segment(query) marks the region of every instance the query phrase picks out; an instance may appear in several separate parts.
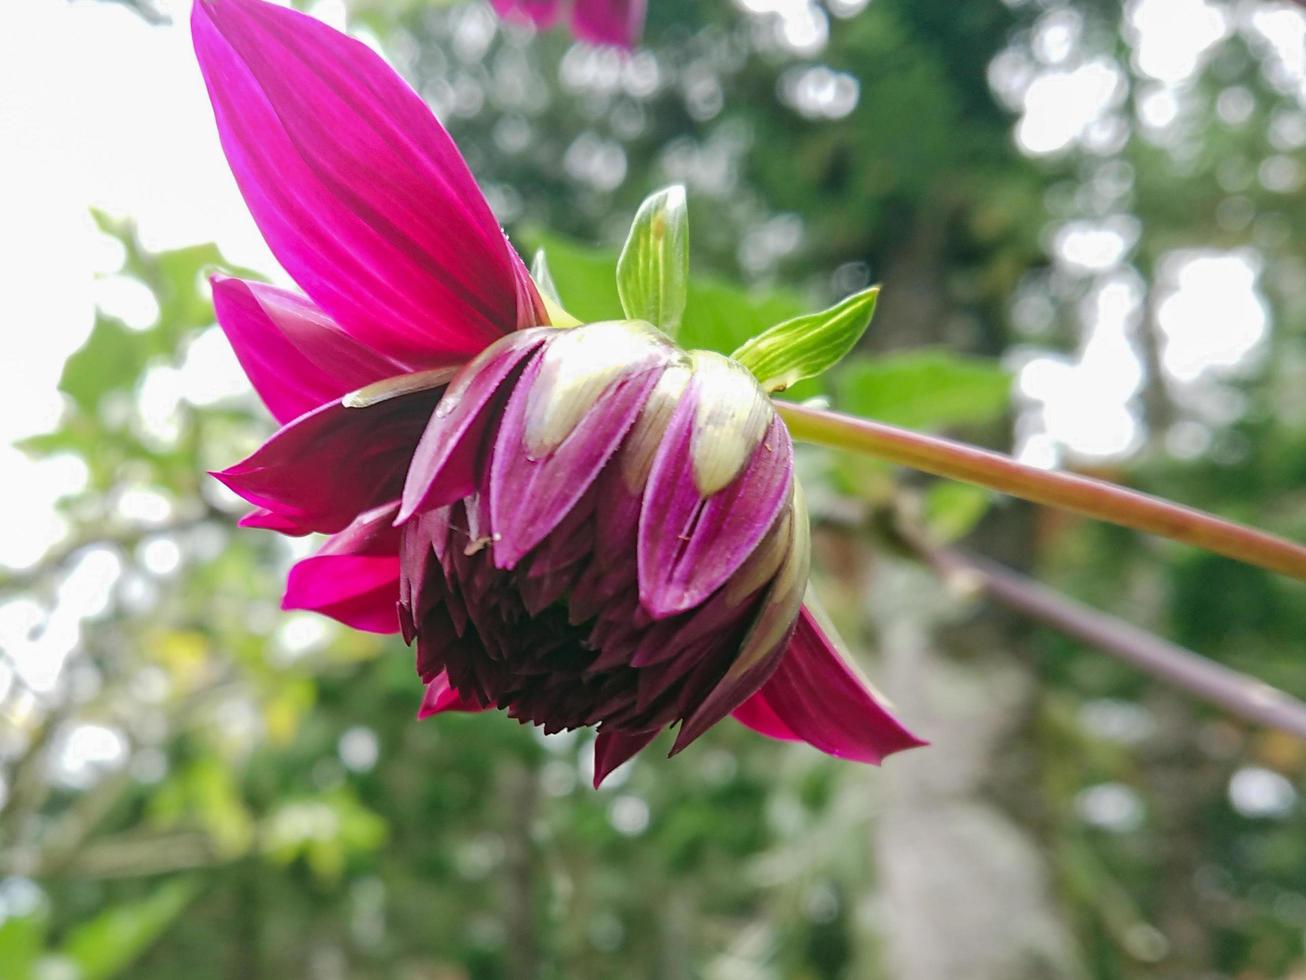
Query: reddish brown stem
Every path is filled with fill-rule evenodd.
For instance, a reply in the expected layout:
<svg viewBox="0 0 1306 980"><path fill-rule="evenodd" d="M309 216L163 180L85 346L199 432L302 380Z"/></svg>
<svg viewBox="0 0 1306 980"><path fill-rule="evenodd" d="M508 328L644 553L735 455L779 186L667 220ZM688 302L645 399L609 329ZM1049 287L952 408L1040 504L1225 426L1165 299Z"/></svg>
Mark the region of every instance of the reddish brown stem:
<svg viewBox="0 0 1306 980"><path fill-rule="evenodd" d="M1184 543L1306 581L1306 546L1193 509L1100 480L1032 467L1002 454L876 422L790 403L775 403L795 439L856 452L943 477L981 486L1044 505L1052 506Z"/></svg>

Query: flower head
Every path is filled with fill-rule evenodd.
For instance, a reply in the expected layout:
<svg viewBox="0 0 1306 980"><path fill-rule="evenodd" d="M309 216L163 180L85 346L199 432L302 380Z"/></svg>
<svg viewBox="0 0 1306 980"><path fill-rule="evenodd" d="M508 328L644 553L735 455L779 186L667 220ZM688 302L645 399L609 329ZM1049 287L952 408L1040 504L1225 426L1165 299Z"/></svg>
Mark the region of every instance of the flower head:
<svg viewBox="0 0 1306 980"><path fill-rule="evenodd" d="M501 16L512 18L524 18L543 28L550 27L565 15L576 37L589 43L630 48L638 41L645 17L646 0L490 0L494 8Z"/></svg>
<svg viewBox="0 0 1306 980"><path fill-rule="evenodd" d="M869 761L920 743L897 722L844 660L803 602L808 572L808 526L788 433L756 377L798 377L808 368L784 357L786 331L821 337L821 351L840 346L806 320L774 328L737 359L678 347L667 333L679 320L684 286L672 273L684 260L658 251L683 248L683 193L663 194L643 209L623 261L622 297L630 319L576 326L545 299L502 233L449 137L413 92L369 49L296 12L255 0L198 0L192 28L225 149L250 208L274 251L309 297L234 279L214 280L215 312L256 389L283 426L255 454L215 476L258 508L241 523L291 534L330 533L322 550L292 568L284 606L317 610L359 629L405 634L427 692L420 713L498 708L548 731L597 725L596 782L670 725L680 724L674 753L728 714L773 737L804 740L833 755Z"/></svg>

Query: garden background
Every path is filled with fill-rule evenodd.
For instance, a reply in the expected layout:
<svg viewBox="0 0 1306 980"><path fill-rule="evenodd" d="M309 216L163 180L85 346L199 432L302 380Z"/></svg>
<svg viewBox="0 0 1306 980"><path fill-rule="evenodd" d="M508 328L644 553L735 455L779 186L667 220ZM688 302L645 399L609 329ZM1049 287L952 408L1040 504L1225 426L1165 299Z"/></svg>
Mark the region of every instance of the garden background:
<svg viewBox="0 0 1306 980"><path fill-rule="evenodd" d="M249 452L271 429L213 321L205 274L243 268L282 282L226 171L189 43L185 0L7 0L0 16L0 580L0 977L15 980L602 978L1238 978L1306 978L1306 744L1232 719L978 595L971 579L928 571L905 528L1002 561L1099 608L1306 697L1306 588L1236 563L885 467L803 449L816 533L814 583L865 670L931 746L864 768L723 724L671 762L654 748L591 790L589 732L545 738L499 715L414 720L422 691L403 643L277 609L285 568L310 545L234 527L243 506L204 474ZM1306 515L1306 8L1272 0L712 0L651 0L644 46L627 55L500 23L480 0L324 0L305 9L374 43L427 98L454 136L521 251L544 247L565 303L585 320L619 315L611 265L639 200L672 181L688 186L694 275L685 339L728 351L761 327L879 281L884 290L867 340L812 396L840 409L1013 452L1026 461L1097 474L1304 540Z"/></svg>

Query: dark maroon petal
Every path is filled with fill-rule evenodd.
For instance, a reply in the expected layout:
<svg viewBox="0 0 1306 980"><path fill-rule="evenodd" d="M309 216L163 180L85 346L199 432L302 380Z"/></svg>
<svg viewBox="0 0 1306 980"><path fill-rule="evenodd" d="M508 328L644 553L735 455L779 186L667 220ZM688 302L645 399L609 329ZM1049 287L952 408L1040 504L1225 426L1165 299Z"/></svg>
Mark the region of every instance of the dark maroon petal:
<svg viewBox="0 0 1306 980"><path fill-rule="evenodd" d="M658 734L657 730L635 733L630 733L600 730L594 746L594 772L593 785L596 790L609 774L649 744Z"/></svg>
<svg viewBox="0 0 1306 980"><path fill-rule="evenodd" d="M572 16L573 33L580 39L594 44L611 45L630 48L637 42L644 22L646 0L575 0Z"/></svg>
<svg viewBox="0 0 1306 980"><path fill-rule="evenodd" d="M439 407L431 416L414 451L403 487L402 504L398 519L402 523L418 512L449 505L476 491L485 433L494 420L492 411L502 386L532 357L554 332L546 329L519 331L488 348L463 368L452 381Z"/></svg>
<svg viewBox="0 0 1306 980"><path fill-rule="evenodd" d="M733 714L743 724L773 738L805 741L832 756L877 764L892 753L928 744L911 733L889 712L869 686L857 674L822 630L810 611L803 608L791 643L769 681Z"/></svg>
<svg viewBox="0 0 1306 980"><path fill-rule="evenodd" d="M548 353L531 364L510 399L500 427L491 464L491 508L496 566L509 570L553 530L588 489L634 423L659 376L662 363L650 360L643 367L637 365L607 387L559 444L541 450L534 447L528 429L542 369L546 366Z"/></svg>
<svg viewBox="0 0 1306 980"><path fill-rule="evenodd" d="M355 341L308 300L269 285L216 276L212 282L215 315L253 386L275 418L283 424L320 405L373 382L405 372L410 368Z"/></svg>
<svg viewBox="0 0 1306 980"><path fill-rule="evenodd" d="M238 520L238 526L276 531L289 536L303 536L312 532L311 528L304 527L282 516L264 508L258 508Z"/></svg>
<svg viewBox="0 0 1306 980"><path fill-rule="evenodd" d="M426 684L424 696L417 716L419 720L448 711L476 713L486 709L463 698L450 684L447 673L441 672Z"/></svg>
<svg viewBox="0 0 1306 980"><path fill-rule="evenodd" d="M692 446L697 399L693 388L669 426L646 487L641 515L638 558L641 602L651 615L662 619L698 605L729 579L761 541L787 501L792 483L792 444L786 427L776 417L742 472L723 489L705 499L696 487Z"/></svg>
<svg viewBox="0 0 1306 980"><path fill-rule="evenodd" d="M418 95L370 48L297 11L256 0L201 0L193 5L192 34L228 161L258 225L283 266L324 310L370 348L425 366L474 353L518 324L519 287L507 241L453 142Z"/></svg>
<svg viewBox="0 0 1306 980"><path fill-rule="evenodd" d="M347 408L337 401L313 410L282 428L249 458L214 476L250 503L273 512L292 524L319 531L337 532L348 526L359 514L399 497L407 464L441 393L433 388L392 398L367 408Z"/></svg>

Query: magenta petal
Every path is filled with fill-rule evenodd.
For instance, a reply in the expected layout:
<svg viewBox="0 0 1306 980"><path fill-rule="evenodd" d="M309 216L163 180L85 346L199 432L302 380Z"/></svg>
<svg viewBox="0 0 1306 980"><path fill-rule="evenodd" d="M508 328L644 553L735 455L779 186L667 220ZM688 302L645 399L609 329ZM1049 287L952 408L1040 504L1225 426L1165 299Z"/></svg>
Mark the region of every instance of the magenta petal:
<svg viewBox="0 0 1306 980"><path fill-rule="evenodd" d="M251 212L278 259L306 292L357 340L399 359L424 365L473 354L518 324L518 288L508 243L455 145L419 96L371 49L312 18L259 0L199 0L193 7L192 33L224 149Z"/></svg>
<svg viewBox="0 0 1306 980"><path fill-rule="evenodd" d="M788 500L792 479L792 443L785 425L776 417L742 473L723 489L704 500L695 484L691 446L696 402L691 392L672 418L649 477L640 518L638 558L641 602L653 617L664 618L700 604L729 579L761 541Z"/></svg>
<svg viewBox="0 0 1306 980"><path fill-rule="evenodd" d="M877 764L890 754L927 744L907 730L877 699L821 630L811 613L804 606L791 642L770 680L734 713L735 718L749 727L773 738L804 741L835 757Z"/></svg>
<svg viewBox="0 0 1306 980"><path fill-rule="evenodd" d="M525 19L540 27L547 27L555 23L561 12L562 0L491 0L492 6L500 16L509 18L518 17Z"/></svg>
<svg viewBox="0 0 1306 980"><path fill-rule="evenodd" d="M331 537L316 554L299 562L291 569L282 608L317 611L355 628L369 632L394 633L400 628L395 606L399 595L399 530L392 525L398 501L393 501L358 517L346 530Z"/></svg>
<svg viewBox="0 0 1306 980"><path fill-rule="evenodd" d="M312 533L312 529L300 525L272 511L262 508L257 508L237 521L238 526L252 528L275 531L286 535L299 537Z"/></svg>
<svg viewBox="0 0 1306 980"><path fill-rule="evenodd" d="M531 275L529 270L516 251L510 245L509 250L516 287L517 303L517 320L516 329L523 330L538 326L549 326L551 322L547 309Z"/></svg>
<svg viewBox="0 0 1306 980"><path fill-rule="evenodd" d="M284 423L328 401L376 381L406 372L409 367L374 351L352 339L307 299L271 286L218 276L212 282L215 314L253 386L276 419Z"/></svg>
<svg viewBox="0 0 1306 980"><path fill-rule="evenodd" d="M417 716L419 720L448 711L453 711L474 713L486 710L473 702L465 700L450 683L446 672L442 671L426 684L424 696Z"/></svg>
<svg viewBox="0 0 1306 980"><path fill-rule="evenodd" d="M571 20L573 31L579 39L595 44L632 47L638 39L645 19L646 0L576 0Z"/></svg>
<svg viewBox="0 0 1306 980"><path fill-rule="evenodd" d="M341 402L328 403L283 427L250 457L214 476L250 503L274 512L289 523L317 531L334 532L345 529L359 514L399 497L408 461L441 393L433 389L395 397L366 408L345 408Z"/></svg>
<svg viewBox="0 0 1306 980"><path fill-rule="evenodd" d="M794 741L803 741L802 737L796 733L776 714L767 697L767 688L764 684L761 689L732 712L732 716L747 727L766 736L779 740Z"/></svg>
<svg viewBox="0 0 1306 980"><path fill-rule="evenodd" d="M399 590L399 562L396 556L317 555L302 560L292 567L282 605L284 610L306 610L318 612L359 630L378 633L394 633L399 631L396 603Z"/></svg>
<svg viewBox="0 0 1306 980"><path fill-rule="evenodd" d="M494 559L498 568L510 569L553 530L592 484L635 421L658 380L662 365L655 362L619 377L604 392L557 447L539 456L527 444L528 411L544 358L531 364L515 389L504 414L491 462L491 522L495 538Z"/></svg>
<svg viewBox="0 0 1306 980"><path fill-rule="evenodd" d="M600 730L594 746L594 770L593 785L596 790L608 775L649 744L658 734L657 730L632 734L623 732Z"/></svg>
<svg viewBox="0 0 1306 980"><path fill-rule="evenodd" d="M528 330L516 333L487 350L464 367L452 381L438 409L431 417L415 449L403 487L402 504L398 519L401 523L419 512L451 504L475 492L484 433L492 420L488 411L505 382L544 344L552 332L548 330Z"/></svg>

